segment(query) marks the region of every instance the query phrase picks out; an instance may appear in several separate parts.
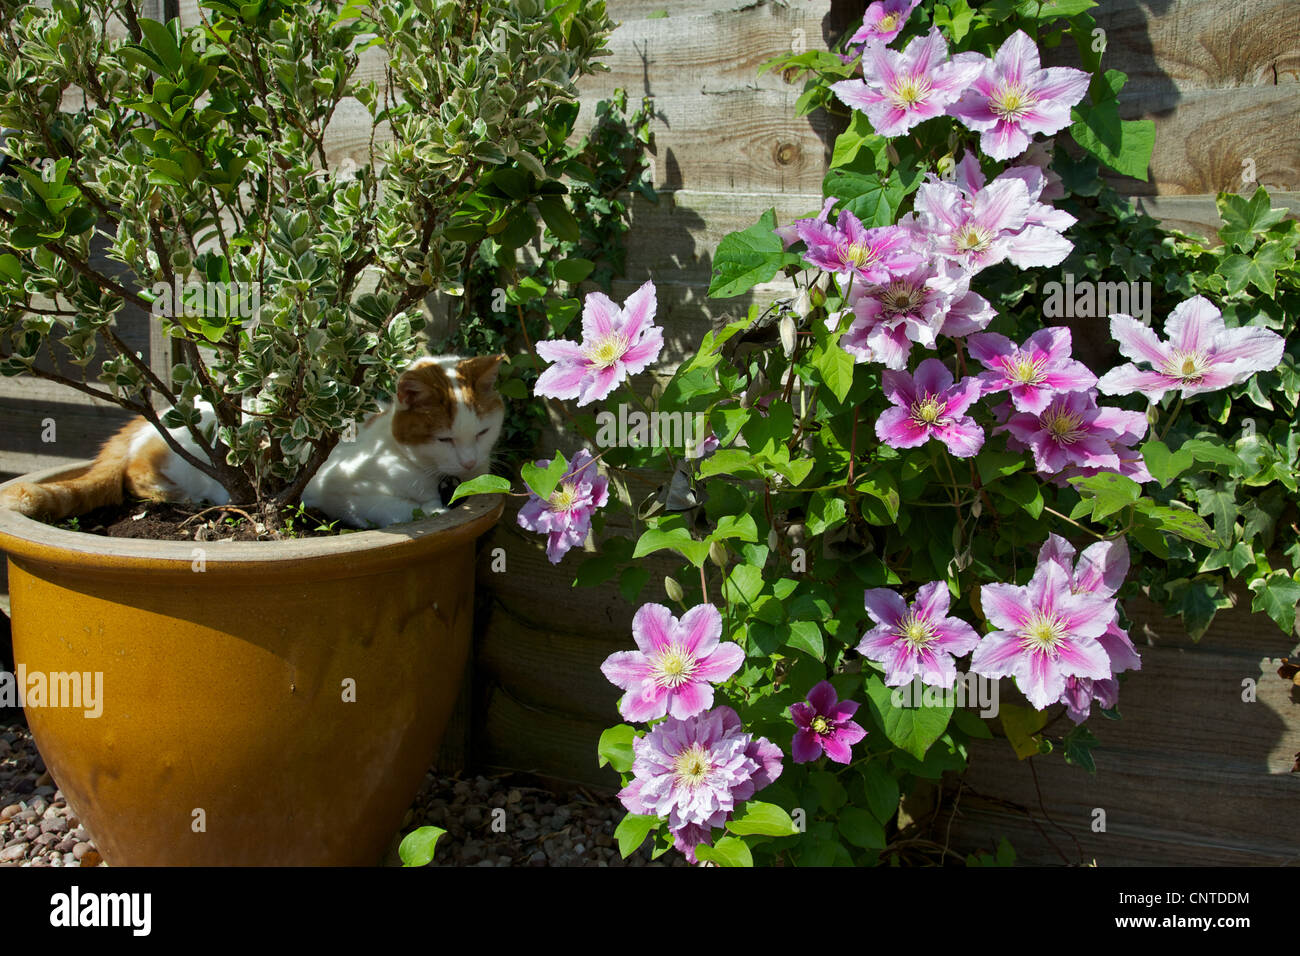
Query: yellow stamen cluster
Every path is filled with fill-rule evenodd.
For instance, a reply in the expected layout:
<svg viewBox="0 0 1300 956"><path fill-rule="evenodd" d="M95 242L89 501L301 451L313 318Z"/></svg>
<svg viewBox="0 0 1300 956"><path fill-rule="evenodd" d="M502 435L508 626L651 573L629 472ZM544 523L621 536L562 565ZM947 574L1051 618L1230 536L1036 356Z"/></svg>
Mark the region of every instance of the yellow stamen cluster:
<svg viewBox="0 0 1300 956"><path fill-rule="evenodd" d="M910 612L900 621L898 632L901 636L917 649L922 648L936 638L936 634L931 623L918 617L914 612Z"/></svg>
<svg viewBox="0 0 1300 956"><path fill-rule="evenodd" d="M866 243L852 243L843 252L844 261L860 268L875 261L879 256L879 252Z"/></svg>
<svg viewBox="0 0 1300 956"><path fill-rule="evenodd" d="M1201 352L1176 350L1164 364L1164 372L1169 375L1190 382L1199 381L1204 375L1209 365L1208 356Z"/></svg>
<svg viewBox="0 0 1300 956"><path fill-rule="evenodd" d="M679 786L690 788L697 786L704 782L712 769L712 764L708 753L701 744L696 743L677 754L674 760L674 766L676 782Z"/></svg>
<svg viewBox="0 0 1300 956"><path fill-rule="evenodd" d="M990 110L1003 119L1010 121L1018 120L1029 112L1037 102L1037 98L1020 84L1012 83L995 92L990 101Z"/></svg>
<svg viewBox="0 0 1300 956"><path fill-rule="evenodd" d="M1043 651L1055 656L1056 646L1065 638L1065 625L1059 618L1047 615L1040 611L1036 611L1025 624L1019 635L1022 649Z"/></svg>
<svg viewBox="0 0 1300 956"><path fill-rule="evenodd" d="M548 501L553 511L566 511L571 509L574 505L576 497L576 486L572 483L565 483L554 490Z"/></svg>
<svg viewBox="0 0 1300 956"><path fill-rule="evenodd" d="M679 645L673 643L658 658L655 663L655 681L660 687L675 688L690 681L693 677L699 663L692 655Z"/></svg>
<svg viewBox="0 0 1300 956"><path fill-rule="evenodd" d="M1053 406L1044 412L1041 421L1053 439L1063 444L1069 445L1074 443L1084 436L1081 427L1083 418L1081 414L1068 412L1057 406Z"/></svg>
<svg viewBox="0 0 1300 956"><path fill-rule="evenodd" d="M1007 376L1014 381L1024 384L1038 384L1045 380L1046 375L1043 369L1046 360L1040 358L1036 360L1018 353L1014 356L1004 359L1003 364Z"/></svg>
<svg viewBox="0 0 1300 956"><path fill-rule="evenodd" d="M992 243L992 235L986 230L973 224L968 224L960 229L955 236L954 240L957 250L961 252L977 252L985 250Z"/></svg>
<svg viewBox="0 0 1300 956"><path fill-rule="evenodd" d="M819 715L812 720L810 726L815 733L821 735L825 735L831 733L834 729L833 723L825 717Z"/></svg>
<svg viewBox="0 0 1300 956"><path fill-rule="evenodd" d="M905 110L923 101L932 88L932 83L923 76L905 76L898 78L897 82L889 92L889 100L896 108Z"/></svg>
<svg viewBox="0 0 1300 956"><path fill-rule="evenodd" d="M941 400L936 396L927 394L911 405L910 416L918 425L927 426L935 426L948 423L943 414L946 409L946 401Z"/></svg>
<svg viewBox="0 0 1300 956"><path fill-rule="evenodd" d="M627 343L621 335L614 333L600 340L587 349L585 353L589 361L596 367L605 368L615 365L622 357L627 350Z"/></svg>

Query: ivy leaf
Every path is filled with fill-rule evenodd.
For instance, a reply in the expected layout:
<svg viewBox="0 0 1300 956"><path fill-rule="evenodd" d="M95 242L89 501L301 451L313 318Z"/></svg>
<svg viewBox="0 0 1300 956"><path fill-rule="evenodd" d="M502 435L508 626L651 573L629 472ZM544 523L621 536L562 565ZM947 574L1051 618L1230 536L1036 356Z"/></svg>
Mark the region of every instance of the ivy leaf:
<svg viewBox="0 0 1300 956"><path fill-rule="evenodd" d="M1115 513L1136 502L1141 495L1141 486L1130 478L1114 473L1104 473L1093 476L1070 478L1069 482L1081 491L1092 492L1092 506L1094 521Z"/></svg>
<svg viewBox="0 0 1300 956"><path fill-rule="evenodd" d="M1083 768L1091 774L1095 774L1096 770L1095 762L1092 755L1092 749L1099 744L1098 740L1084 725L1077 725L1063 738L1062 743L1066 762Z"/></svg>
<svg viewBox="0 0 1300 956"><path fill-rule="evenodd" d="M1162 441L1150 440L1143 444L1140 449L1145 463L1152 476L1165 488L1172 480L1192 466L1195 460L1191 452L1183 449L1173 453Z"/></svg>
<svg viewBox="0 0 1300 956"><path fill-rule="evenodd" d="M1284 208L1273 208L1267 192L1261 185L1250 199L1228 192L1219 193L1216 202L1219 213L1224 222L1219 231L1219 236L1226 245L1231 245L1244 252L1249 250L1255 243L1255 237L1283 219L1288 211Z"/></svg>
<svg viewBox="0 0 1300 956"><path fill-rule="evenodd" d="M1178 614L1181 618L1189 636L1194 641L1199 641L1212 622L1218 610L1231 606L1231 599L1224 594L1221 579L1212 575L1202 575L1192 579L1169 582L1166 586L1171 596L1166 605L1166 610L1170 615Z"/></svg>
<svg viewBox="0 0 1300 956"><path fill-rule="evenodd" d="M1252 605L1252 610L1266 612L1288 636L1293 636L1297 604L1300 600L1300 583L1284 571L1280 571L1267 578L1252 581L1249 588L1256 593Z"/></svg>
<svg viewBox="0 0 1300 956"><path fill-rule="evenodd" d="M1280 240L1271 240L1262 244L1252 257L1240 254L1229 255L1221 262L1217 271L1225 277L1229 294L1241 293L1250 284L1272 297L1276 294L1276 272L1285 267L1295 254L1294 248Z"/></svg>
<svg viewBox="0 0 1300 956"><path fill-rule="evenodd" d="M1214 530L1218 546L1226 549L1232 545L1234 539L1238 512L1236 496L1236 481L1218 483L1215 487L1196 489L1199 514L1214 516Z"/></svg>
<svg viewBox="0 0 1300 956"><path fill-rule="evenodd" d="M756 285L772 280L778 271L786 265L798 264L799 256L785 251L781 238L775 232L776 224L775 209L768 209L756 224L742 231L730 233L721 240L714 258L712 280L707 294L711 298L731 298L745 293Z"/></svg>

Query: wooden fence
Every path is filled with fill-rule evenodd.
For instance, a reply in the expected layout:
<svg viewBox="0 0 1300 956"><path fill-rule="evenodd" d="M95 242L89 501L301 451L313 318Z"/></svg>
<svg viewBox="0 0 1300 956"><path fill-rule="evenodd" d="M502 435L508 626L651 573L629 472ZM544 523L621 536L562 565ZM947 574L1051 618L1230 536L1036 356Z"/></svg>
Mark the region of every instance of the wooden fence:
<svg viewBox="0 0 1300 956"><path fill-rule="evenodd" d="M1199 645L1193 645L1150 604L1130 608L1144 627L1136 634L1145 664L1123 690L1123 722L1102 725L1097 777L1064 765L1059 757L1032 760L1044 801L1040 807L1029 762L1017 762L1004 743L977 747L951 834L958 850L988 847L1007 834L1024 861L1050 863L1081 856L1104 863L1283 863L1300 861L1300 834L1287 825L1300 792L1300 775L1288 772L1300 742L1297 694L1272 673L1296 641L1243 609L1222 615ZM617 88L653 99L657 204L635 200L626 276L615 284L619 299L651 277L657 285L670 366L710 325L784 289L776 283L739 300L707 301L712 251L724 234L751 224L770 207L782 221L817 210L834 131L822 117L794 118L800 86L757 70L763 61L801 44L820 46L862 14L863 0L609 0L609 10L622 23L611 39L610 72L593 76L583 86L584 117ZM1124 117L1153 119L1157 137L1150 182L1120 182L1146 209L1175 227L1203 233L1214 230L1216 191L1268 185L1278 201L1300 211L1300 23L1296 0L1104 0L1096 15L1107 40L1105 64L1128 72ZM630 647L631 608L614 586L573 590L573 557L556 569L546 561L536 536L519 530L508 515L483 553L484 613L480 614L471 727L472 756L478 763L602 785L618 782L595 763L599 730L615 721L617 692L598 672L607 654ZM25 380L0 380L0 476L87 456L121 416L120 411ZM362 144L343 109L329 137L331 161L361 157ZM143 350L152 342L142 317L131 332ZM41 442L41 423L54 419L58 441ZM193 22L198 7L190 0L179 5L183 22ZM652 592L669 565L651 560ZM494 548L505 549L506 571L493 571ZM1246 679L1257 682L1257 700L1241 700ZM1105 830L1096 830L1097 810L1105 811Z"/></svg>

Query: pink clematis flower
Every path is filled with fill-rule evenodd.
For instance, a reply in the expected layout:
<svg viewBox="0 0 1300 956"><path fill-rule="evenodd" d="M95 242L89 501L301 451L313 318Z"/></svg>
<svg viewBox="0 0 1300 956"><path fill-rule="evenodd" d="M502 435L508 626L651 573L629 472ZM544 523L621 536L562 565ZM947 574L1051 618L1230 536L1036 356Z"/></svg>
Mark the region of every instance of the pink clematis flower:
<svg viewBox="0 0 1300 956"><path fill-rule="evenodd" d="M546 552L551 563L558 564L567 551L584 543L589 532L593 513L608 501L608 479L599 475L591 454L584 449L576 453L550 498L545 501L530 490L530 499L520 510L517 516L518 525L528 530L548 535ZM543 469L550 463L540 459L535 464Z"/></svg>
<svg viewBox="0 0 1300 956"><path fill-rule="evenodd" d="M862 27L849 39L848 45L875 44L886 44L898 36L920 0L879 0L868 5L864 15Z"/></svg>
<svg viewBox="0 0 1300 956"><path fill-rule="evenodd" d="M633 780L618 795L628 812L665 817L676 847L692 863L698 862L694 850L700 843L710 844L712 828L724 825L737 806L777 779L782 771L782 751L771 742L745 732L739 717L730 707L722 706L682 721L671 717L634 740Z"/></svg>
<svg viewBox="0 0 1300 956"><path fill-rule="evenodd" d="M882 373L882 390L895 407L886 409L877 420L875 430L880 440L894 448L918 447L933 438L941 440L955 457L966 458L975 455L984 443L984 432L965 412L980 395L981 387L978 378L970 377L955 385L951 374L940 360L931 358L921 362L914 377L905 372L886 370Z"/></svg>
<svg viewBox="0 0 1300 956"><path fill-rule="evenodd" d="M860 705L850 700L840 702L830 681L821 681L809 693L806 701L791 705L790 713L797 729L792 740L792 755L795 763L805 763L817 759L824 752L834 762L848 764L851 759L851 746L861 741L868 732L851 719Z"/></svg>
<svg viewBox="0 0 1300 956"><path fill-rule="evenodd" d="M1154 370L1139 369L1136 363L1109 370L1099 381L1098 387L1103 393L1118 395L1141 392L1153 403L1159 402L1167 391L1178 391L1184 397L1212 391L1243 382L1257 372L1275 369L1280 362L1285 344L1283 338L1266 329L1256 327L1226 328L1220 311L1206 298L1198 296L1178 304L1166 322L1167 342L1161 342L1152 330L1128 315L1111 315L1111 331L1123 355L1133 361L1149 363Z"/></svg>
<svg viewBox="0 0 1300 956"><path fill-rule="evenodd" d="M937 28L933 28L927 36L914 38L902 52L891 50L881 44L869 44L863 54L863 79L845 80L832 84L831 89L842 102L865 113L876 133L888 137L896 137L924 121L944 114L946 107L955 101L981 70L984 57L971 53L959 54L949 62L946 42Z"/></svg>
<svg viewBox="0 0 1300 956"><path fill-rule="evenodd" d="M855 288L851 294L853 319L838 343L859 362L876 362L896 371L905 369L912 344L934 349L939 335L960 336L985 328L996 313L986 299L969 290L969 277L943 260L928 260L882 284Z"/></svg>
<svg viewBox="0 0 1300 956"><path fill-rule="evenodd" d="M995 628L978 644L971 659L971 671L989 678L1013 677L1033 707L1040 710L1061 699L1069 676L1104 681L1112 676L1109 658L1098 640L1115 614L1115 598L1073 591L1068 573L1055 560L1040 561L1028 585L992 584L981 586L980 599L983 612Z"/></svg>
<svg viewBox="0 0 1300 956"><path fill-rule="evenodd" d="M1017 31L1004 42L991 61L985 59L983 68L966 93L947 110L971 130L981 133L980 149L994 160L1009 160L1026 151L1033 134L1051 135L1070 125L1072 107L1081 101L1089 86L1089 75L1080 70L1064 67L1041 69L1038 51L1033 40L1022 31Z"/></svg>
<svg viewBox="0 0 1300 956"><path fill-rule="evenodd" d="M563 340L542 341L535 344L538 355L546 361L556 363L540 374L534 388L534 395L562 399L576 399L579 406L607 397L627 376L639 373L658 357L664 345L663 330L653 324L656 307L654 283L649 281L630 295L621 309L601 292L589 293L585 300L582 324L584 340L580 343Z"/></svg>
<svg viewBox="0 0 1300 956"><path fill-rule="evenodd" d="M681 720L699 714L713 705L713 690L710 685L727 679L742 665L745 653L736 642L718 643L722 630L721 615L715 606L707 604L697 605L686 612L679 621L666 606L647 603L637 611L633 621L633 634L639 650L618 652L607 658L601 668L607 679L626 692L620 703L620 712L625 719L642 723L670 715Z"/></svg>
<svg viewBox="0 0 1300 956"><path fill-rule="evenodd" d="M806 243L805 260L816 267L868 283L885 283L893 274L911 269L921 262L923 257L913 250L910 232L897 226L891 226L866 229L852 212L845 210L840 213L834 227L825 221L800 220L795 223L797 235Z"/></svg>
<svg viewBox="0 0 1300 956"><path fill-rule="evenodd" d="M1065 539L1053 533L1040 550L1039 562L1054 561L1068 574L1072 593L1087 593L1109 598L1115 595L1127 575L1130 563L1128 548L1123 538L1098 542L1083 551L1075 562L1075 548ZM1068 716L1077 724L1087 719L1094 699L1108 709L1115 707L1118 701L1118 681L1112 678L1101 680L1083 677L1069 677L1059 703L1067 705ZM1127 632L1120 626L1117 608L1105 632L1096 639L1108 656L1112 674L1141 669L1141 661Z"/></svg>
<svg viewBox="0 0 1300 956"><path fill-rule="evenodd" d="M912 231L915 241L926 241L933 253L957 264L971 275L1006 259L1021 269L1060 264L1073 248L1073 244L1047 223L1061 223L1052 209L1036 201L1023 177L1004 174L976 192L968 192L957 182L932 181L922 184L917 193L914 212L903 217L899 224Z"/></svg>
<svg viewBox="0 0 1300 956"><path fill-rule="evenodd" d="M1030 202L1023 227L1011 243L1018 253L1023 246L1026 253L1033 254L1033 245L1059 244L1063 241L1059 235L1049 235L1048 232L1059 234L1078 221L1075 217L1042 201L1052 197L1051 178L1054 174L1033 162L1007 168L994 179L994 183L1015 179L1025 183ZM954 169L954 182L970 202L986 186L986 179L975 153L968 151ZM1060 179L1057 175L1057 193L1063 195L1064 190L1059 188ZM1031 150L1025 157L1037 155ZM1035 227L1042 227L1043 231L1037 231Z"/></svg>
<svg viewBox="0 0 1300 956"><path fill-rule="evenodd" d="M1081 363L1071 359L1071 334L1068 328L1055 327L1042 329L1032 334L1023 346L1017 346L1009 339L993 332L972 336L967 344L970 355L990 370L980 374L984 396L1008 389L1013 403L1020 412L1041 414L1056 393L1091 389L1097 382L1096 376Z"/></svg>
<svg viewBox="0 0 1300 956"><path fill-rule="evenodd" d="M950 593L945 582L929 582L918 589L914 603L910 606L894 591L884 588L868 589L864 595L866 609L877 626L864 635L857 647L859 653L871 660L883 663L886 669L885 683L889 686L903 686L918 677L927 685L948 689L954 687L956 679L955 658L970 652L979 644L980 638L973 628L963 620L948 616Z"/></svg>
<svg viewBox="0 0 1300 956"><path fill-rule="evenodd" d="M995 430L1009 432L1008 447L1014 450L1031 449L1038 472L1045 475L1063 474L1072 466L1096 471L1069 472L1088 474L1104 471L1122 472L1120 450L1145 433L1147 427L1146 414L1096 405L1095 390L1056 393L1039 414L1025 412L1010 414L1004 425ZM1139 479L1135 473L1135 480L1151 480L1149 474ZM999 407L994 413L1005 413L1008 409Z"/></svg>

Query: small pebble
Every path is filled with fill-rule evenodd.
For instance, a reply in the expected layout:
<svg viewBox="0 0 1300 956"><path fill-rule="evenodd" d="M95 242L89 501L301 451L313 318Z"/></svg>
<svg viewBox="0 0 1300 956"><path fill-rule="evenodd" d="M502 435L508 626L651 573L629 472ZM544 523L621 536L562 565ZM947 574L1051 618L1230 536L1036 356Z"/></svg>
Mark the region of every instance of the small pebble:
<svg viewBox="0 0 1300 956"><path fill-rule="evenodd" d="M6 848L0 852L0 861L15 861L22 860L26 855L27 849L29 845L27 842L21 842Z"/></svg>

